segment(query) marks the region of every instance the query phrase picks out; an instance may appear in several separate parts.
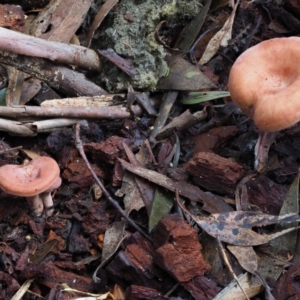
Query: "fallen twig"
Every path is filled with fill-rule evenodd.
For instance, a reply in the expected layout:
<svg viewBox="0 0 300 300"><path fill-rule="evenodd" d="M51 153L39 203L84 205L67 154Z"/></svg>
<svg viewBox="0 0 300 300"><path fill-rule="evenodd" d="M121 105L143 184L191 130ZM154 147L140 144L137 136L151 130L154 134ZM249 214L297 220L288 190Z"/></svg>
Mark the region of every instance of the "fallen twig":
<svg viewBox="0 0 300 300"><path fill-rule="evenodd" d="M101 67L100 60L96 52L85 47L50 41L38 38L18 32L0 27L0 50L8 51L23 55L44 58L65 64L75 65L85 69L100 71Z"/></svg>
<svg viewBox="0 0 300 300"><path fill-rule="evenodd" d="M125 94L108 94L106 95L95 96L85 97L86 96L69 98L55 99L47 100L42 102L40 106L44 107L87 107L85 106L92 107L108 106L120 104L120 98L123 99L125 98ZM118 101L115 99L119 99Z"/></svg>
<svg viewBox="0 0 300 300"><path fill-rule="evenodd" d="M19 146L15 147L6 149L0 150L0 154L4 154L15 150L19 150L23 148L23 146Z"/></svg>
<svg viewBox="0 0 300 300"><path fill-rule="evenodd" d="M56 65L56 64L44 59L35 57L31 57L20 55L10 52L0 50L0 63L3 63L7 65L16 67L17 69L29 74L45 82L52 87L68 95L79 96L79 95L88 96L93 96L98 95L107 94L107 92L92 82L86 79L86 77L81 73L75 71L63 66ZM0 46L1 44L1 38L0 40Z"/></svg>
<svg viewBox="0 0 300 300"><path fill-rule="evenodd" d="M0 107L0 116L4 117L15 118L15 119L27 117L36 117L59 118L71 118L104 119L119 119L130 118L130 112L128 112L126 107L120 106L114 106L92 107L49 107L27 106L17 106L15 107ZM142 111L139 106L133 106L133 109L136 115L140 115Z"/></svg>
<svg viewBox="0 0 300 300"><path fill-rule="evenodd" d="M149 140L151 143L155 143L156 136L157 136L163 127L169 116L170 111L174 104L177 97L178 93L177 91L169 91L165 96L162 104L161 104L159 112L154 124L153 129L150 135Z"/></svg>
<svg viewBox="0 0 300 300"><path fill-rule="evenodd" d="M36 135L36 133L25 125L18 121L9 120L0 118L0 131L4 131L14 135L23 136L32 136Z"/></svg>

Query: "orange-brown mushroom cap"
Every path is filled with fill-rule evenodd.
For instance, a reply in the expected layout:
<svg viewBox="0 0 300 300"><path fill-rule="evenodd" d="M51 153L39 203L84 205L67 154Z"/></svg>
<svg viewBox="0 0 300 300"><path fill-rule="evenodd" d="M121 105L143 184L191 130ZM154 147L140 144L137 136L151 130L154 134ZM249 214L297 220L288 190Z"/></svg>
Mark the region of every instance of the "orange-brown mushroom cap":
<svg viewBox="0 0 300 300"><path fill-rule="evenodd" d="M49 157L42 156L34 159L26 165L5 165L0 168L0 187L6 192L13 195L28 197L36 195L41 193L48 189L57 179L60 172L59 167L55 160Z"/></svg>
<svg viewBox="0 0 300 300"><path fill-rule="evenodd" d="M235 62L231 70L229 78L228 87L233 100L254 122L259 129L266 131L278 131L289 127L300 121L300 70L299 66L300 56L300 37L290 37L288 38L276 38L262 42L244 52Z"/></svg>

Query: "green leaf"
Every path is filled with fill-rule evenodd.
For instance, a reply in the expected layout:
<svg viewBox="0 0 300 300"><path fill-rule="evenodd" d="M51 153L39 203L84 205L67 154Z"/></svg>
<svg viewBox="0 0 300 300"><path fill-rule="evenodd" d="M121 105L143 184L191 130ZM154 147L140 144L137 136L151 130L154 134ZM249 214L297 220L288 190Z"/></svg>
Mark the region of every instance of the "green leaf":
<svg viewBox="0 0 300 300"><path fill-rule="evenodd" d="M4 88L0 90L0 106L6 106L6 92L7 88Z"/></svg>
<svg viewBox="0 0 300 300"><path fill-rule="evenodd" d="M214 88L217 86L207 77L194 65L182 58L182 57L178 55L176 56L172 56L169 60L168 64L170 71L167 77L160 78L157 84L157 89L160 90L187 91L195 91L209 89Z"/></svg>
<svg viewBox="0 0 300 300"><path fill-rule="evenodd" d="M165 190L161 188L157 188L155 192L152 208L151 213L149 219L149 232L153 231L152 230L157 224L161 219L163 217L169 213L173 205L173 198L172 194Z"/></svg>
<svg viewBox="0 0 300 300"><path fill-rule="evenodd" d="M207 92L190 92L187 98L183 99L181 102L184 104L196 104L201 103L207 101L215 100L216 99L230 96L230 93L226 91L211 91Z"/></svg>

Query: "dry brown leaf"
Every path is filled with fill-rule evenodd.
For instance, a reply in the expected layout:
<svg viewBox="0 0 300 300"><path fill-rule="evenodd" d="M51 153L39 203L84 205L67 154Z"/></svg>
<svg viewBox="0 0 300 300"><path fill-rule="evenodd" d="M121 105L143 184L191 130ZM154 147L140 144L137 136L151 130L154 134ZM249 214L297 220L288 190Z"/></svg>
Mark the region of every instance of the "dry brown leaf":
<svg viewBox="0 0 300 300"><path fill-rule="evenodd" d="M119 300L126 300L126 296L125 293L120 286L116 284L114 287L113 292L114 297Z"/></svg>
<svg viewBox="0 0 300 300"><path fill-rule="evenodd" d="M214 36L210 41L207 46L204 53L199 62L201 64L206 64L217 52L220 46L226 47L228 44L228 42L231 38L232 32L232 28L236 12L239 2L239 0L233 5L233 10L230 16L225 23L221 30L217 32Z"/></svg>
<svg viewBox="0 0 300 300"><path fill-rule="evenodd" d="M241 290L237 285L235 281L233 281L216 296L213 300L245 300L246 298L242 291ZM245 273L238 277L239 282L241 285L243 289L249 298L253 297L258 294L263 290L263 288L261 284L253 284L251 281L251 274L247 273Z"/></svg>
<svg viewBox="0 0 300 300"><path fill-rule="evenodd" d="M235 256L242 267L245 270L253 274L257 271L258 264L257 260L257 256L255 252L252 247L243 247L231 245L227 245L227 247L231 253Z"/></svg>
<svg viewBox="0 0 300 300"><path fill-rule="evenodd" d="M115 195L119 197L124 197L123 201L124 203L126 213L129 215L132 210L134 210L139 211L143 206L144 208L144 204L142 200L141 194L134 177L131 173L127 172L126 172L123 177L122 185L121 188L116 191Z"/></svg>
<svg viewBox="0 0 300 300"><path fill-rule="evenodd" d="M290 228L269 235L257 233L250 228L255 227L259 227L273 224L294 222L300 218L298 215L290 214L283 216L276 216L265 214L258 212L246 212L242 211L234 212L229 212L217 214L213 214L208 217L199 217L192 214L179 202L178 203L183 210L183 211L189 215L198 225L210 235L222 241L233 245L242 246L254 246L267 243L276 238L294 230L298 228Z"/></svg>

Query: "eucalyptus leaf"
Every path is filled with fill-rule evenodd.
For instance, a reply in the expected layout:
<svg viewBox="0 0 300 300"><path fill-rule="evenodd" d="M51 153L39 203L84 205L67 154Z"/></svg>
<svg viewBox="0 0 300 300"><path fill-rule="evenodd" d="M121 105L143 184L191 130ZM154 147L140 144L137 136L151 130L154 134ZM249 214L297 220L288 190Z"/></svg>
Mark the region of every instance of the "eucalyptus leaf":
<svg viewBox="0 0 300 300"><path fill-rule="evenodd" d="M189 93L188 97L182 100L181 102L184 104L196 104L221 98L230 96L230 93L226 91L211 91L207 92L193 92Z"/></svg>

